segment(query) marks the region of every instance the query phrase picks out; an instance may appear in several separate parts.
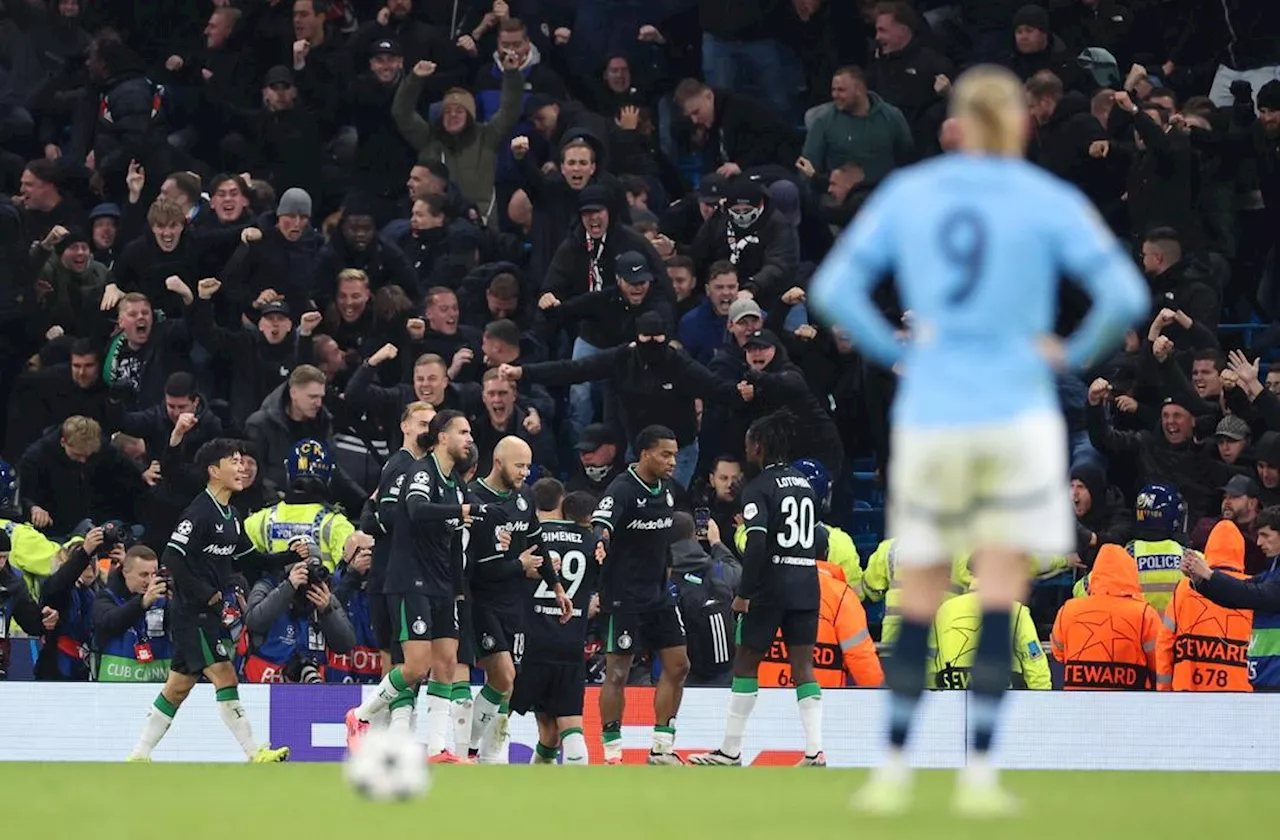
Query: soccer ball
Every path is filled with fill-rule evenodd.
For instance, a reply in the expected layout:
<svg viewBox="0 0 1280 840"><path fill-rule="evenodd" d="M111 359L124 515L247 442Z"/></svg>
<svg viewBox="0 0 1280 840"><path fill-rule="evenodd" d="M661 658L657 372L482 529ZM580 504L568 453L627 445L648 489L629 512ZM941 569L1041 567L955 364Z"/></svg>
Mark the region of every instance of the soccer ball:
<svg viewBox="0 0 1280 840"><path fill-rule="evenodd" d="M428 769L425 762L425 750L411 735L397 735L384 730L371 730L363 738L359 749L353 754L348 754L344 770L346 780L360 795L375 801L404 800L424 795L429 787Z"/></svg>

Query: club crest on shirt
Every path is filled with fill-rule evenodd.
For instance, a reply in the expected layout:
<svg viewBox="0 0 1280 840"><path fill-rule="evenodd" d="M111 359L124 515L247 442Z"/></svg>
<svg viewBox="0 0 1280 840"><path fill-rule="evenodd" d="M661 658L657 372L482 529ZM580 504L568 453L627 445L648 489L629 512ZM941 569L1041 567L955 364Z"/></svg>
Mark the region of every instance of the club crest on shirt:
<svg viewBox="0 0 1280 840"><path fill-rule="evenodd" d="M517 496L516 501L516 505L518 509L522 512L527 511L528 505L523 496Z"/></svg>
<svg viewBox="0 0 1280 840"><path fill-rule="evenodd" d="M672 493L669 490L666 494L666 500L669 507L674 507L674 498Z"/></svg>
<svg viewBox="0 0 1280 840"><path fill-rule="evenodd" d="M620 650L629 650L632 646L632 638L629 633L624 632L617 638L617 645Z"/></svg>
<svg viewBox="0 0 1280 840"><path fill-rule="evenodd" d="M484 634L481 640L481 647L485 650L492 650L496 645L496 640L492 635Z"/></svg>
<svg viewBox="0 0 1280 840"><path fill-rule="evenodd" d="M415 635L424 635L427 628L425 621L420 618L413 623L412 628Z"/></svg>

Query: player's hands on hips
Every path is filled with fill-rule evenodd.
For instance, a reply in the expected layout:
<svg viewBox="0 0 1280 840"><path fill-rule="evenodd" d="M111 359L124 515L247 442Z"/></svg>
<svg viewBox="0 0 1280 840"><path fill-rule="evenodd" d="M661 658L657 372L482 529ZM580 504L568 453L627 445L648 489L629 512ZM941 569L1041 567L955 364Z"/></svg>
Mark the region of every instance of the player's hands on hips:
<svg viewBox="0 0 1280 840"><path fill-rule="evenodd" d="M734 597L732 604L732 610L737 613L747 613L749 610L749 600L736 596Z"/></svg>

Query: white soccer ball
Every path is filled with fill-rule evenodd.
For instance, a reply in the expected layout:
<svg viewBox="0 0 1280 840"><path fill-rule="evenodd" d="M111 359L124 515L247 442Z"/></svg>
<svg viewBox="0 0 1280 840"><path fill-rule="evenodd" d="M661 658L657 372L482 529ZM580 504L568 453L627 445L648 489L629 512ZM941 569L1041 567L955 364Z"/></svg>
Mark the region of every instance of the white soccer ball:
<svg viewBox="0 0 1280 840"><path fill-rule="evenodd" d="M409 734L397 735L385 730L370 730L362 740L358 751L347 756L344 772L348 784L361 795L375 801L404 800L425 795L430 783L423 746Z"/></svg>

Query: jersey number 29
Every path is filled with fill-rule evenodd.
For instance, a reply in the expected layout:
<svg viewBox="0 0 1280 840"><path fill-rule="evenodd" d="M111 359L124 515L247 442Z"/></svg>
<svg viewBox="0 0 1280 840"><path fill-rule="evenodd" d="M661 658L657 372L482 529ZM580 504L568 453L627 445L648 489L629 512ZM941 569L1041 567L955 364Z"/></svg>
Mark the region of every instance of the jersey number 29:
<svg viewBox="0 0 1280 840"><path fill-rule="evenodd" d="M786 549L798 546L804 549L810 549L814 546L815 514L813 500L808 497L785 496L781 502L780 509L785 519L784 530L777 535L777 546Z"/></svg>
<svg viewBox="0 0 1280 840"><path fill-rule="evenodd" d="M557 552L548 550L549 561L553 563L559 559L560 571L560 577L567 583L566 594L570 599L574 597L585 576L586 566L586 559L583 552L575 550L566 552L562 555ZM556 596L554 592L543 579L539 585L533 597L538 598L552 599Z"/></svg>

